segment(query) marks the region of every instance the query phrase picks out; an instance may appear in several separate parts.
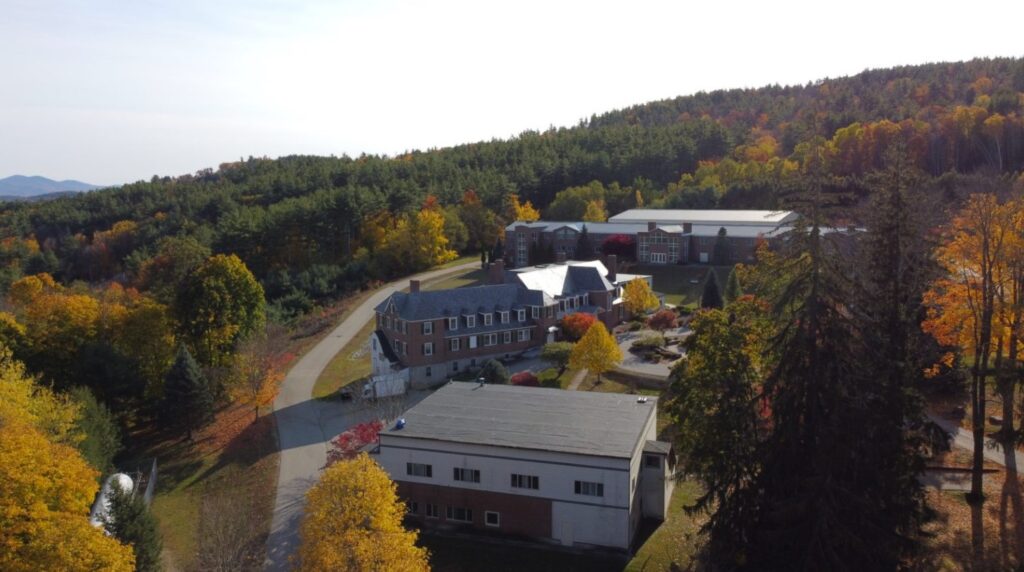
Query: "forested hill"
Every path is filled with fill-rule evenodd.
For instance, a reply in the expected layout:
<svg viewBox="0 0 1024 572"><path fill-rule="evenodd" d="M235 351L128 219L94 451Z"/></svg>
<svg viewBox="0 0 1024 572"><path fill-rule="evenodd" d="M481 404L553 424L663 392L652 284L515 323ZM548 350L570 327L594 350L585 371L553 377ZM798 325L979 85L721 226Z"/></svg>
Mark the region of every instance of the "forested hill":
<svg viewBox="0 0 1024 572"><path fill-rule="evenodd" d="M464 253L493 245L503 221L523 214L507 198L514 193L552 218L598 218L634 206L756 208L779 207L778 189L801 179L809 149L822 149L828 170L853 182L882 164L883 152L893 140L903 140L912 159L925 173L948 182L966 174L989 176L1018 173L1024 166L1024 59L996 59L869 71L851 77L825 80L804 86L718 91L651 103L597 116L575 127L523 133L518 137L396 156L252 158L189 175L159 178L44 203L2 205L0 215L1 290L24 274L50 272L60 281L117 282L143 290L167 289L208 253L237 253L262 282L274 309L284 315L308 309L315 300L341 294L373 277L387 278L429 263L432 257L397 257L391 233L420 223L419 233L437 221L413 216L425 207L441 216L448 246Z"/></svg>

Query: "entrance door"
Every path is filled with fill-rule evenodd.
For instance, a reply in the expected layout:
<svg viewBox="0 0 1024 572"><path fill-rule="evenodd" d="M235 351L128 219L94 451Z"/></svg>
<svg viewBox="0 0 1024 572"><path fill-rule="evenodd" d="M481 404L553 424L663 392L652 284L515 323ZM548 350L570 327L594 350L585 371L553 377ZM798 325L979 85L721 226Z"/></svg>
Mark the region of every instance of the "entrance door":
<svg viewBox="0 0 1024 572"><path fill-rule="evenodd" d="M705 252L700 252L699 257L700 262L705 264L709 262L709 253Z"/></svg>
<svg viewBox="0 0 1024 572"><path fill-rule="evenodd" d="M573 531L571 522L563 522L562 525L561 541L562 545L567 546L572 546L573 542Z"/></svg>

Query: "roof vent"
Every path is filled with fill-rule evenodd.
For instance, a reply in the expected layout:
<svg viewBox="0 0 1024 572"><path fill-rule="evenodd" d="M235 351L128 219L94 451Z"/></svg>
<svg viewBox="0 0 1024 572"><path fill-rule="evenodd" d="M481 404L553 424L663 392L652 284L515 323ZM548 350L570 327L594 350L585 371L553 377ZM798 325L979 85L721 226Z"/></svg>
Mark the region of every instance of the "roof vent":
<svg viewBox="0 0 1024 572"><path fill-rule="evenodd" d="M395 427L396 430L402 430L405 426L407 421L403 418L399 418L396 422Z"/></svg>
<svg viewBox="0 0 1024 572"><path fill-rule="evenodd" d="M648 397L646 396L638 396L637 399L637 403L641 403L641 404L649 402L648 401Z"/></svg>

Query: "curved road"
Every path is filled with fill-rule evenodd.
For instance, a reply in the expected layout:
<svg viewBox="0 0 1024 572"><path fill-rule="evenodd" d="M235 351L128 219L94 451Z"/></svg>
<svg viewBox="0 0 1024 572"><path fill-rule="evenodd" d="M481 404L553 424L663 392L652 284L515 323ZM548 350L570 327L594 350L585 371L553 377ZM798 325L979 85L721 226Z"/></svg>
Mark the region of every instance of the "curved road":
<svg viewBox="0 0 1024 572"><path fill-rule="evenodd" d="M326 460L327 444L331 438L369 415L338 403L312 399L312 391L317 378L331 360L362 328L374 315L373 308L390 295L406 286L409 279L430 280L465 271L479 266L479 262L471 262L459 266L431 271L386 284L350 313L331 333L300 359L286 376L274 404L280 447L280 462L275 505L267 547L266 570L288 571L290 556L297 546L299 525L306 491L315 483Z"/></svg>

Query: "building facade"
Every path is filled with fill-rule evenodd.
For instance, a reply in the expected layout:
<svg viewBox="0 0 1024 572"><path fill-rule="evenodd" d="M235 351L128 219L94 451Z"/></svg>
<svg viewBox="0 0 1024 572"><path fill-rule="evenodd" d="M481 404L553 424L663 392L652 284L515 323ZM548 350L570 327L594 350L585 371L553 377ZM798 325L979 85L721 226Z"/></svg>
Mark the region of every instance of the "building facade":
<svg viewBox="0 0 1024 572"><path fill-rule="evenodd" d="M564 391L552 389L451 382L406 412L402 422L382 433L376 459L394 480L407 507L408 516L426 526L485 530L569 545L588 545L630 550L641 517L664 520L673 486L674 456L670 444L656 441L657 399L630 395Z"/></svg>
<svg viewBox="0 0 1024 572"><path fill-rule="evenodd" d="M752 261L759 240L771 240L786 232L797 216L787 211L684 210L633 209L614 216L604 223L562 222L541 221L531 222L514 222L506 227L506 247L510 264L518 267L532 265L531 254L539 248L551 250L555 256L573 258L584 225L596 249L607 238L616 235L625 235L635 239L637 260L642 263L661 264L695 263L700 264L730 264Z"/></svg>
<svg viewBox="0 0 1024 572"><path fill-rule="evenodd" d="M556 339L558 321L566 315L577 312L591 312L610 329L630 317L621 300L622 286L631 279L641 278L651 282L650 276L620 275L614 271L615 259L610 257L611 271L599 261L561 263L506 271L502 260L495 261L488 270L489 285L436 291L422 291L418 281L411 281L409 292L395 292L376 308L376 328L369 340L374 377L402 373L413 387L429 387L444 383L448 378L481 366L491 359L509 359Z"/></svg>

